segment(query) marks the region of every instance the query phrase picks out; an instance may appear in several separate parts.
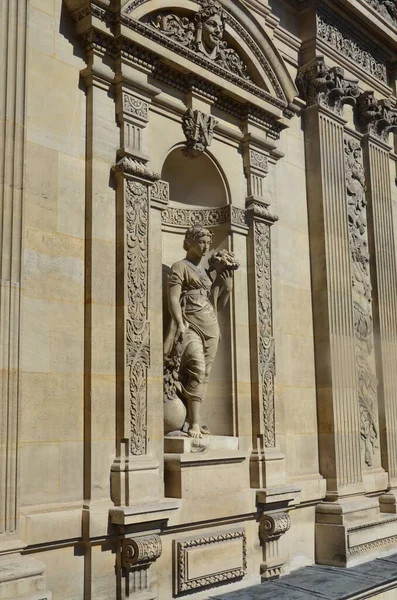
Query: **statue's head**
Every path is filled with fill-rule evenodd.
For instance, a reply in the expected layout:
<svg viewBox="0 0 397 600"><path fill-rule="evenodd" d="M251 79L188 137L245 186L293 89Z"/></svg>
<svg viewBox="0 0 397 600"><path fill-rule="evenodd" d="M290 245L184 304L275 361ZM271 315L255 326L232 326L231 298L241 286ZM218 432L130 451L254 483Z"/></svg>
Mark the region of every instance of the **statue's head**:
<svg viewBox="0 0 397 600"><path fill-rule="evenodd" d="M201 225L195 225L186 230L185 235L183 246L184 250L188 252L195 248L203 257L207 253L210 247L212 242L213 234L207 229Z"/></svg>
<svg viewBox="0 0 397 600"><path fill-rule="evenodd" d="M223 9L217 0L207 0L202 3L202 7L197 14L197 21L198 27L197 31L198 35L198 44L200 49L210 55L212 53L216 51L223 36L225 25L225 14Z"/></svg>

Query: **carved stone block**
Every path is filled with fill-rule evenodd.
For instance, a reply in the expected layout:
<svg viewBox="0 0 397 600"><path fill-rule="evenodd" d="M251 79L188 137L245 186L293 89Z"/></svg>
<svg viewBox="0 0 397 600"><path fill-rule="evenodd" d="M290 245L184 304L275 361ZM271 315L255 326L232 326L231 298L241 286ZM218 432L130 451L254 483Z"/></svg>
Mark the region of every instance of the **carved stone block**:
<svg viewBox="0 0 397 600"><path fill-rule="evenodd" d="M192 590L197 590L221 582L231 582L245 576L247 567L246 544L246 531L242 528L216 534L210 534L204 537L187 539L176 542L176 559L177 563L175 589L176 594Z"/></svg>
<svg viewBox="0 0 397 600"><path fill-rule="evenodd" d="M147 565L155 561L160 557L162 550L162 545L160 536L156 534L138 537L137 537L124 540L122 548L122 555L123 567L128 569L137 566Z"/></svg>

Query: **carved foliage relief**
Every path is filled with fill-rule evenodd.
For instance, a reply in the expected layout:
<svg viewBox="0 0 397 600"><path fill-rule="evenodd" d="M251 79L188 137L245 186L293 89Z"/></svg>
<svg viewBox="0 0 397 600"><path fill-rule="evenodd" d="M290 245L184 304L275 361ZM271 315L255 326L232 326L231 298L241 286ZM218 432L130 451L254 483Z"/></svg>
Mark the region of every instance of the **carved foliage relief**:
<svg viewBox="0 0 397 600"><path fill-rule="evenodd" d="M264 428L264 443L266 447L275 447L274 388L275 364L274 340L272 334L271 276L270 247L270 224L254 220L255 249L255 267L257 282L257 306L258 316L259 366Z"/></svg>
<svg viewBox="0 0 397 600"><path fill-rule="evenodd" d="M189 49L209 59L228 71L244 79L249 79L246 65L241 56L223 40L226 20L226 13L216 0L202 0L200 10L194 15L186 15L167 12L163 11L152 14L147 23L168 38Z"/></svg>
<svg viewBox="0 0 397 600"><path fill-rule="evenodd" d="M387 71L385 61L382 62L374 57L374 54L367 50L368 41L362 42L352 39L352 31L344 32L345 27L338 26L328 20L325 15L317 13L316 17L317 25L317 37L325 41L344 56L358 65L365 71L379 80L387 84Z"/></svg>
<svg viewBox="0 0 397 600"><path fill-rule="evenodd" d="M355 139L345 136L345 159L349 238L352 272L353 310L356 345L356 358L358 373L358 385L360 420L360 432L365 462L368 466L372 466L372 456L378 446L377 407L377 383L375 368L371 290L367 228L367 221L364 168L362 162L361 146Z"/></svg>
<svg viewBox="0 0 397 600"><path fill-rule="evenodd" d="M395 26L397 26L397 6L395 0L366 0L367 4L374 8L379 14L390 22Z"/></svg>
<svg viewBox="0 0 397 600"><path fill-rule="evenodd" d="M325 64L323 57L317 57L313 63L299 72L296 82L302 98L306 101L308 106L319 104L331 109L340 114L342 113L344 104L349 104L354 106L360 93L356 80L345 78L343 69L339 66L329 67Z"/></svg>
<svg viewBox="0 0 397 600"><path fill-rule="evenodd" d="M149 366L150 351L149 340L149 324L147 320L147 280L148 258L148 190L146 185L136 181L126 181L125 207L126 221L127 275L128 314L126 325L126 364L129 369L130 419L130 450L133 455L141 455L146 453L147 437L147 370Z"/></svg>

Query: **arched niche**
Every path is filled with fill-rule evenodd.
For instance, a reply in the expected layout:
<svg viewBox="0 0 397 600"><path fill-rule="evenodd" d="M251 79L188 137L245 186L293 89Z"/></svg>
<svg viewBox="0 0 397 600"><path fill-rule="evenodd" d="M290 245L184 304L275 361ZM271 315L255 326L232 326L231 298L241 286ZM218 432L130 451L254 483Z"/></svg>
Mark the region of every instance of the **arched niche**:
<svg viewBox="0 0 397 600"><path fill-rule="evenodd" d="M168 182L170 187L170 198L169 207L165 214L175 210L176 218L171 222L165 218L162 227L163 300L163 320L165 337L170 321L167 298L167 276L172 264L184 258L185 254L183 247L184 235L187 228L202 219L206 219L205 226L213 232L213 241L211 253L224 248L229 249L228 224L209 225L207 220L217 215L219 210L228 205L228 192L226 182L221 172L213 160L205 154L193 159L186 157L181 147L177 147L168 154L162 169L162 179ZM233 424L232 345L230 303L218 316L221 333L221 339L216 357L212 369L205 400L202 407L202 423L207 425L213 435L230 436L234 434ZM203 267L208 266L208 255Z"/></svg>
<svg viewBox="0 0 397 600"><path fill-rule="evenodd" d="M170 200L172 204L174 203L190 207L217 207L222 206L228 203L228 196L225 184L219 170L213 161L205 153L193 159L184 155L182 147L177 147L169 153L164 163L161 175L163 180L168 181L170 186Z"/></svg>

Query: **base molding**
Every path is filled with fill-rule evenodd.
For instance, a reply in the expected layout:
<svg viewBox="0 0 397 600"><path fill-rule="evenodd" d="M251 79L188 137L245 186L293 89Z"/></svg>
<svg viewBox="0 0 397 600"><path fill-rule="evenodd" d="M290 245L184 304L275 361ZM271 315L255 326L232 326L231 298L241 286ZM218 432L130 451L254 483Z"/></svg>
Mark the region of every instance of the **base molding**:
<svg viewBox="0 0 397 600"><path fill-rule="evenodd" d="M46 589L45 576L45 565L40 561L29 557L23 556L19 554L4 555L0 557L0 578L1 596L2 600L52 600L52 593Z"/></svg>
<svg viewBox="0 0 397 600"><path fill-rule="evenodd" d="M349 567L377 558L380 554L384 556L395 552L397 537L397 515L384 514L380 511L378 498L357 498L344 501L319 504L316 511L316 524L315 528L316 544L316 562L323 565Z"/></svg>

